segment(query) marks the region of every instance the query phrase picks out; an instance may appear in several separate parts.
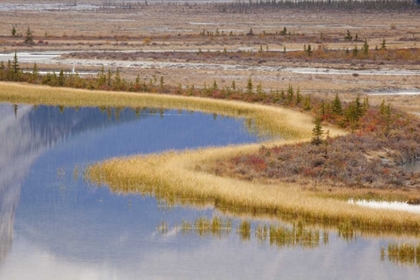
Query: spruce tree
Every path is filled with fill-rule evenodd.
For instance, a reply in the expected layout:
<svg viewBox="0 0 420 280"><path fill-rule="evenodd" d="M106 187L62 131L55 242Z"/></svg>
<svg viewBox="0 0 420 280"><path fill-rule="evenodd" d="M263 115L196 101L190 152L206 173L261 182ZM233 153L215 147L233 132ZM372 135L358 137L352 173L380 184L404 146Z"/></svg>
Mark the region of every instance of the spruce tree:
<svg viewBox="0 0 420 280"><path fill-rule="evenodd" d="M303 108L306 111L308 111L312 109L311 102L311 96L309 95L305 97Z"/></svg>
<svg viewBox="0 0 420 280"><path fill-rule="evenodd" d="M16 75L19 71L19 65L17 56L17 52L15 51L13 60L12 65L12 69L14 74Z"/></svg>
<svg viewBox="0 0 420 280"><path fill-rule="evenodd" d="M300 88L298 87L296 91L296 105L300 104L302 100L302 97L300 93Z"/></svg>
<svg viewBox="0 0 420 280"><path fill-rule="evenodd" d="M162 75L160 78L160 88L163 92L164 88L164 78Z"/></svg>
<svg viewBox="0 0 420 280"><path fill-rule="evenodd" d="M312 49L311 45L309 43L306 51L308 56L311 56L313 52Z"/></svg>
<svg viewBox="0 0 420 280"><path fill-rule="evenodd" d="M65 78L64 73L62 68L59 73L58 80L58 86L63 87L65 83Z"/></svg>
<svg viewBox="0 0 420 280"><path fill-rule="evenodd" d="M246 86L247 92L248 94L252 94L253 92L253 85L251 77L249 77L247 84L247 88Z"/></svg>
<svg viewBox="0 0 420 280"><path fill-rule="evenodd" d="M364 44L362 48L362 50L363 54L367 56L369 52L369 46L366 39L365 38Z"/></svg>
<svg viewBox="0 0 420 280"><path fill-rule="evenodd" d="M212 89L214 90L212 91L217 91L218 90L218 86L216 80L214 80Z"/></svg>
<svg viewBox="0 0 420 280"><path fill-rule="evenodd" d="M357 46L356 44L352 52L354 57L356 57L358 55L359 51Z"/></svg>
<svg viewBox="0 0 420 280"><path fill-rule="evenodd" d="M384 38L381 44L381 48L379 49L383 50L386 50L387 49L386 46L386 41Z"/></svg>
<svg viewBox="0 0 420 280"><path fill-rule="evenodd" d="M24 42L26 44L30 45L34 44L33 40L33 36L32 31L31 32L29 25L26 33L26 36Z"/></svg>
<svg viewBox="0 0 420 280"><path fill-rule="evenodd" d="M335 97L335 98L332 102L332 112L337 115L341 115L343 114L341 101L337 93Z"/></svg>
<svg viewBox="0 0 420 280"><path fill-rule="evenodd" d="M344 38L349 41L353 40L352 39L352 36L349 30L347 30L347 33Z"/></svg>
<svg viewBox="0 0 420 280"><path fill-rule="evenodd" d="M322 143L322 139L323 131L321 123L322 123L322 118L320 117L316 117L314 121L315 126L312 131L312 138L311 143L315 145L319 145Z"/></svg>
<svg viewBox="0 0 420 280"><path fill-rule="evenodd" d="M35 61L32 72L32 77L34 81L37 81L39 76L39 72L38 67L36 62Z"/></svg>
<svg viewBox="0 0 420 280"><path fill-rule="evenodd" d="M291 104L293 100L294 94L294 90L292 86L293 85L289 85L287 92L287 100L289 104Z"/></svg>
<svg viewBox="0 0 420 280"><path fill-rule="evenodd" d="M257 94L260 96L264 94L264 93L261 82L259 82L259 84L257 86Z"/></svg>

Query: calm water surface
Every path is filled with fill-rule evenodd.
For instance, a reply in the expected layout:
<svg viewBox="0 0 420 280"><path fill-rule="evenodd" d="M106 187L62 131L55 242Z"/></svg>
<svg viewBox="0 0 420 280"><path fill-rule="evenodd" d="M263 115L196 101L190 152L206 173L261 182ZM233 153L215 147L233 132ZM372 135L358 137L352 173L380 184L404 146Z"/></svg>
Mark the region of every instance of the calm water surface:
<svg viewBox="0 0 420 280"><path fill-rule="evenodd" d="M419 243L417 239L384 237L378 238L357 236L351 239L340 238L336 231L327 232L328 240L321 236L320 240L311 246L291 242L283 246L271 245L269 241L255 238L254 227L260 223L270 224L269 221L252 220L252 233L246 238L235 232L241 220L227 216L211 208L195 209L191 207L166 207L152 198L139 195L120 195L112 193L105 187L96 187L84 182L81 174L85 165L110 157L140 153L151 153L166 150L254 142L263 140L247 131L245 120L194 112L146 109L137 111L91 108L76 109L53 107L0 104L0 279L246 279L420 279L420 266L415 264L397 264L381 259L380 248L393 241ZM201 236L193 231L185 234L177 227L184 221L193 222L200 217L215 217L232 220L232 232L219 235L205 234ZM163 231L157 227L164 221L169 226Z"/></svg>

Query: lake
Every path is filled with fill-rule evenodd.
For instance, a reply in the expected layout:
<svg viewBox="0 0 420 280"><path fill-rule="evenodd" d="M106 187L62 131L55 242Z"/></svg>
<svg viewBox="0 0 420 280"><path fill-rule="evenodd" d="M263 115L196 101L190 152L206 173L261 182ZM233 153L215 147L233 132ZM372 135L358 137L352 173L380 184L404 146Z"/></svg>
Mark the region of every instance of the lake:
<svg viewBox="0 0 420 280"><path fill-rule="evenodd" d="M300 228L296 221L295 230L307 232L312 238L277 239L261 235L257 228L262 225L275 227L289 233L293 231L293 225L267 218L242 218L222 213L210 207L170 206L149 196L114 194L105 186L98 187L83 181L83 170L89 164L112 157L144 153L153 153L170 150L267 141L248 127L249 120L182 110L103 108L73 108L0 104L0 279L276 279L280 278L295 279L418 279L420 272L420 261L402 260L398 261L381 256L381 247L387 247L390 242L419 244L420 240L412 237L376 236L343 233L335 230L316 228ZM187 226L218 217L230 225L219 230L201 230ZM240 229L245 220L250 223L249 233Z"/></svg>

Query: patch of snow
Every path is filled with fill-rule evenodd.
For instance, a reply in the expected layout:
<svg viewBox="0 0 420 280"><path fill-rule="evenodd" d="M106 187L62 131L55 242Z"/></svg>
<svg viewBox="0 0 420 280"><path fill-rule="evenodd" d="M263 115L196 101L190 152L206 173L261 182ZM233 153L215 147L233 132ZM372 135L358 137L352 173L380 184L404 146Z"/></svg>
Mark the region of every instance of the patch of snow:
<svg viewBox="0 0 420 280"><path fill-rule="evenodd" d="M389 90L379 91L369 92L366 94L373 95L381 96L394 95L420 95L420 90L416 89L398 90Z"/></svg>
<svg viewBox="0 0 420 280"><path fill-rule="evenodd" d="M348 203L370 208L378 209L393 210L403 211L420 214L420 205L412 205L402 202L392 202L378 201L360 200L356 200L350 199Z"/></svg>

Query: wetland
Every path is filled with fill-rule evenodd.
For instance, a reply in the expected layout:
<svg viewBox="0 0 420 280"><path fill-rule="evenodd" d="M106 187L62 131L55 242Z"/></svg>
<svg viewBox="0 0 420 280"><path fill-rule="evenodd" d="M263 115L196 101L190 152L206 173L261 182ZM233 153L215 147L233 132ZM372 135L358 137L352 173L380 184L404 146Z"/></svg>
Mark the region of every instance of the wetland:
<svg viewBox="0 0 420 280"><path fill-rule="evenodd" d="M251 143L263 140L248 130L243 119L176 110L144 109L138 111L130 109L71 108L52 106L13 105L4 103L0 105L2 117L2 191L1 234L2 248L0 277L7 279L13 278L22 279L29 275L36 275L45 279L70 279L88 277L109 279L110 275L119 279L142 277L159 278L198 278L212 279L230 274L232 269L239 269L234 275L249 279L256 277L271 278L280 273L289 277L300 278L309 273L317 280L339 275L351 268L358 268L349 277L379 277L385 273L394 277L404 276L408 279L415 279L418 272L415 255L406 261L393 257L388 258L387 244L417 243L411 236L374 236L357 233L345 229L335 230L264 218L225 213L209 205L181 204L169 204L153 196L111 191L107 186L92 185L83 179L83 169L89 164L109 157L122 156L138 153L155 153L170 149L181 149L220 145ZM304 270L295 268L295 262L307 261L309 255L311 260ZM217 276L213 272L213 266L219 266ZM381 247L385 256L381 260ZM244 266L250 267L242 272Z"/></svg>
<svg viewBox="0 0 420 280"><path fill-rule="evenodd" d="M186 1L156 2L87 0L68 3L50 0L29 4L22 0L9 0L0 9L0 232L0 279L205 279L276 279L280 276L294 279L394 279L417 279L420 271L419 157L420 121L419 10L413 1L276 1L252 3Z"/></svg>

